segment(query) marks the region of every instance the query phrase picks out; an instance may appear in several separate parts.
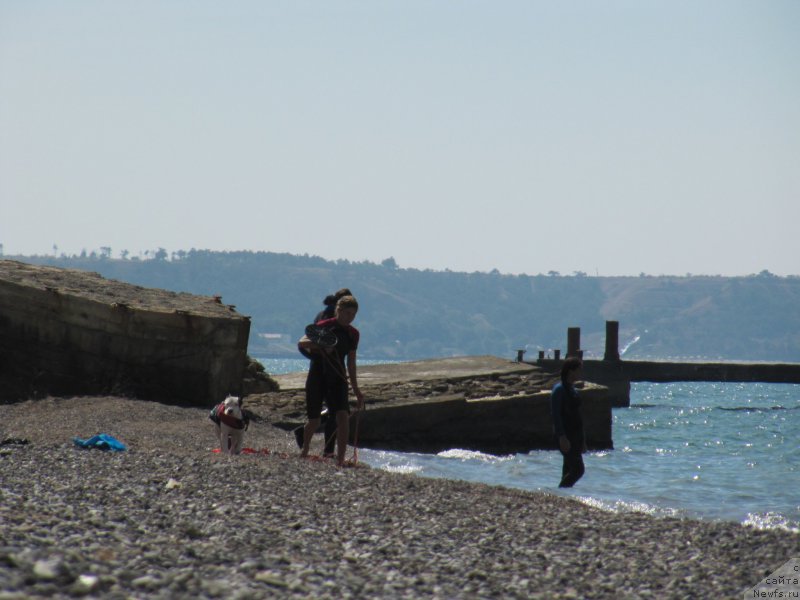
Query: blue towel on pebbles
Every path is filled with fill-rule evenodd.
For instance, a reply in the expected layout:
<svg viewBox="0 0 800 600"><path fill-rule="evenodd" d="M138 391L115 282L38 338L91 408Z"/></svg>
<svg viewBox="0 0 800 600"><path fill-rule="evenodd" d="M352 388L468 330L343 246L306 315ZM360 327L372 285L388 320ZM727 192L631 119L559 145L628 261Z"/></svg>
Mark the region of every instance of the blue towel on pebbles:
<svg viewBox="0 0 800 600"><path fill-rule="evenodd" d="M72 439L76 445L87 449L94 448L102 450L121 451L125 451L126 447L124 444L112 436L105 434L99 434L85 440L76 437Z"/></svg>

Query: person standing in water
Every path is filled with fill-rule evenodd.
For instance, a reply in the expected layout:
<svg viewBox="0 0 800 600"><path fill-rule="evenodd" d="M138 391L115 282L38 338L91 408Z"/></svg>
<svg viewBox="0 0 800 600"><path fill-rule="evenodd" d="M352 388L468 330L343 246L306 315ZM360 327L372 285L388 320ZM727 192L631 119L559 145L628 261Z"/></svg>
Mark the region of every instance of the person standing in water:
<svg viewBox="0 0 800 600"><path fill-rule="evenodd" d="M305 427L301 457L307 457L311 440L320 423L320 417L323 400L328 407L329 415L335 416L336 426L336 457L338 466L344 466L346 450L349 437L349 404L348 391L351 386L357 400L357 411L364 407L364 398L358 386L357 375L357 360L356 356L360 335L359 331L352 325L358 310L357 300L351 295L340 297L336 305L335 317L317 322L318 326L330 329L336 337L336 345L326 348L320 346L305 336L297 343L301 349L321 357L322 372L309 370L309 378L322 376L322 385L316 385L316 382L307 382L306 391L306 400L308 421ZM322 395L308 392L319 389L325 390Z"/></svg>
<svg viewBox="0 0 800 600"><path fill-rule="evenodd" d="M582 360L571 356L564 361L561 371L561 381L553 387L551 398L551 408L554 431L560 451L563 457L562 477L558 487L564 488L571 487L583 476L585 470L582 455L586 451L583 423L581 412L581 400L574 384L580 379L582 372Z"/></svg>

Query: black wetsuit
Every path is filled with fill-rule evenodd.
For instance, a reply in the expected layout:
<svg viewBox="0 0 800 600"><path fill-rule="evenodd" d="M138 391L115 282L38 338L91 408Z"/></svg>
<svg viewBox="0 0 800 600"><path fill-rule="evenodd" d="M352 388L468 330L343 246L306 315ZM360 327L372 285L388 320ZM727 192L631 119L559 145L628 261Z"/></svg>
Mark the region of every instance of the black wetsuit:
<svg viewBox="0 0 800 600"><path fill-rule="evenodd" d="M324 397L323 358L320 354L311 352L299 347L300 353L310 360L309 369L305 386L307 403L307 415L309 419L319 418ZM326 414L322 418L322 425L324 425L325 455L333 455L335 447L335 440L336 422L334 416ZM314 324L333 317L335 312L335 306L327 306L324 310L320 311L313 320ZM300 426L295 431L298 446L303 447L303 440L304 426ZM319 412L317 412L316 406L319 406Z"/></svg>
<svg viewBox="0 0 800 600"><path fill-rule="evenodd" d="M572 487L583 475L585 470L582 456L585 440L583 422L581 414L581 400L576 389L572 386L567 386L559 382L553 389L551 397L551 407L556 443L561 435L566 435L570 445L570 449L567 453L562 452L563 457L562 478L558 487Z"/></svg>
<svg viewBox="0 0 800 600"><path fill-rule="evenodd" d="M331 414L343 410L349 412L348 395L347 356L353 351L357 350L360 335L357 329L351 325L345 326L340 325L336 318L321 321L317 324L323 327L329 327L337 337L337 343L330 352L323 350L322 361L322 369L324 385L324 400Z"/></svg>
<svg viewBox="0 0 800 600"><path fill-rule="evenodd" d="M341 409L349 412L348 399L348 386L346 366L346 356L352 350L358 349L359 333L353 326L343 327L333 318L326 318L325 310L315 318L315 323L331 328L337 337L337 343L332 352L324 355L317 352L312 353L302 352L311 360L305 386L306 394L307 415L309 419L315 419L320 417L323 401L328 408L328 414L324 417L325 441L324 454L329 455L334 454L336 425L335 413ZM298 445L303 442L298 437Z"/></svg>

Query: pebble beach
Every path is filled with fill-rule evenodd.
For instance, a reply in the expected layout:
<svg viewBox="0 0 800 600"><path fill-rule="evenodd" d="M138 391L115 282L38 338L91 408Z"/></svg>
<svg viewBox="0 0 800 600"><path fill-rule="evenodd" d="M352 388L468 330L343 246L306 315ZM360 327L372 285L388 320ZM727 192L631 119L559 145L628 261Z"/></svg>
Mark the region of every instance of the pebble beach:
<svg viewBox="0 0 800 600"><path fill-rule="evenodd" d="M608 513L560 496L485 485L391 473L360 466L341 469L324 460L300 460L293 436L257 418L246 434L245 445L259 452L230 457L217 454L207 410L114 397L33 400L0 407L0 600L31 598L537 598L738 597L800 552L800 534L778 530L759 530L732 523L655 517L633 513ZM109 433L127 445L126 452L106 452L76 447L71 438L86 438L99 433Z"/></svg>

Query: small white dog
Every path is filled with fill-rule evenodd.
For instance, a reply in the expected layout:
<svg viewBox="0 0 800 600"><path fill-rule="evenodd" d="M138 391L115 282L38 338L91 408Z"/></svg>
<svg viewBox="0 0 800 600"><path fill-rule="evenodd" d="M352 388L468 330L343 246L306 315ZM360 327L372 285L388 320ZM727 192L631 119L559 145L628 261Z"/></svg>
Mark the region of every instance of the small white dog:
<svg viewBox="0 0 800 600"><path fill-rule="evenodd" d="M242 399L236 396L228 395L225 400L214 407L208 417L215 423L217 436L219 440L221 452L227 454L240 454L242 449L244 434L249 425L249 416L242 406Z"/></svg>

